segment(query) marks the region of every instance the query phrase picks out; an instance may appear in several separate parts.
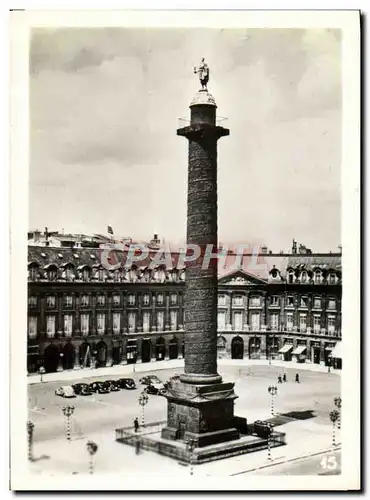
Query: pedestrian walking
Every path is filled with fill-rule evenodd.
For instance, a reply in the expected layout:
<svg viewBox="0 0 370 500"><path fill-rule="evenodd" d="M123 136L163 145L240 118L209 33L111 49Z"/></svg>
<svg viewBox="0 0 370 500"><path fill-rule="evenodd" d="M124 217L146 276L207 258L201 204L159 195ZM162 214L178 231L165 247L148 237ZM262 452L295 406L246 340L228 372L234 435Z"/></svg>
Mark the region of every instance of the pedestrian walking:
<svg viewBox="0 0 370 500"><path fill-rule="evenodd" d="M300 383L300 380L299 373L296 373L295 377L295 381L296 383Z"/></svg>
<svg viewBox="0 0 370 500"><path fill-rule="evenodd" d="M134 420L134 425L135 433L137 433L139 428L139 422L137 416Z"/></svg>
<svg viewBox="0 0 370 500"><path fill-rule="evenodd" d="M282 377L279 373L278 378L278 383L282 383Z"/></svg>
<svg viewBox="0 0 370 500"><path fill-rule="evenodd" d="M287 377L285 371L283 374L283 381L284 383L287 382Z"/></svg>

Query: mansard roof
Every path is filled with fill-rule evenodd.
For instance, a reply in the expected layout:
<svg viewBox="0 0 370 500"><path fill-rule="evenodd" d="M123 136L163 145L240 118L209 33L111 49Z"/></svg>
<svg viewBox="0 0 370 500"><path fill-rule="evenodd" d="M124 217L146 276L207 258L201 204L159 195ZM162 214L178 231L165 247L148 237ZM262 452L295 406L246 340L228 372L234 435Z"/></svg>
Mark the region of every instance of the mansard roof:
<svg viewBox="0 0 370 500"><path fill-rule="evenodd" d="M268 282L270 277L270 272L274 267L279 273L283 281L286 279L288 269L313 271L318 268L326 272L333 270L337 272L341 272L341 254L309 254L281 255L259 254L258 256L244 255L241 266L235 266L238 262L236 255L227 255L224 261L220 259L218 265L219 279L232 275L239 270L246 274L246 279ZM126 262L128 253L118 250L110 250L98 248L75 248L28 246L28 265L39 265L41 269L53 263L57 268L64 268L68 263L81 270L84 265L95 269L101 263L105 262L114 266L120 263L122 270ZM169 271L176 268L183 269L183 264L180 260L178 251L166 256L152 250L146 258L135 263L136 268L146 269L154 260L161 263Z"/></svg>

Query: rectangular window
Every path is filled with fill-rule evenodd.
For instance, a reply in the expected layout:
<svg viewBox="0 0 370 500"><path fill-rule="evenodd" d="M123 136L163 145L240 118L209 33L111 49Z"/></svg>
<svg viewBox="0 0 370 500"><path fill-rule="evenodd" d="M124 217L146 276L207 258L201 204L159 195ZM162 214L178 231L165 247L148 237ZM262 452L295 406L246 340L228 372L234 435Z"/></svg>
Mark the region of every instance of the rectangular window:
<svg viewBox="0 0 370 500"><path fill-rule="evenodd" d="M274 306L278 306L279 304L279 296L275 295L271 296L271 305Z"/></svg>
<svg viewBox="0 0 370 500"><path fill-rule="evenodd" d="M328 326L328 333L333 334L335 331L335 316L329 315L328 318L328 322L327 320Z"/></svg>
<svg viewBox="0 0 370 500"><path fill-rule="evenodd" d="M334 299L329 299L328 302L328 309L335 310L336 308L336 300Z"/></svg>
<svg viewBox="0 0 370 500"><path fill-rule="evenodd" d="M144 294L143 297L143 305L147 306L148 305L150 304L150 298L149 294Z"/></svg>
<svg viewBox="0 0 370 500"><path fill-rule="evenodd" d="M239 295L241 296L237 295L239 296L234 296L233 299L233 305L236 306L240 307L243 306L243 296Z"/></svg>
<svg viewBox="0 0 370 500"><path fill-rule="evenodd" d="M157 303L158 305L162 305L164 301L164 297L163 294L158 294L157 297Z"/></svg>
<svg viewBox="0 0 370 500"><path fill-rule="evenodd" d="M37 305L37 297L35 296L29 296L28 299L28 306L31 307L36 307Z"/></svg>
<svg viewBox="0 0 370 500"><path fill-rule="evenodd" d="M300 331L302 332L306 331L307 323L307 315L301 313L299 316Z"/></svg>
<svg viewBox="0 0 370 500"><path fill-rule="evenodd" d="M242 312L235 312L234 315L234 329L237 330L242 330L243 328L243 316Z"/></svg>
<svg viewBox="0 0 370 500"><path fill-rule="evenodd" d="M143 331L145 332L149 332L150 328L150 313L147 311L146 310L143 314Z"/></svg>
<svg viewBox="0 0 370 500"><path fill-rule="evenodd" d="M100 306L105 306L105 296L103 295L98 295L97 300L97 305Z"/></svg>
<svg viewBox="0 0 370 500"><path fill-rule="evenodd" d="M255 296L250 298L250 306L253 307L259 307L261 303L260 298L260 296Z"/></svg>
<svg viewBox="0 0 370 500"><path fill-rule="evenodd" d="M128 302L130 306L136 305L135 304L136 299L135 295L131 294L129 294L128 298Z"/></svg>
<svg viewBox="0 0 370 500"><path fill-rule="evenodd" d="M120 295L113 295L113 305L115 306L119 306L120 304Z"/></svg>
<svg viewBox="0 0 370 500"><path fill-rule="evenodd" d="M279 326L279 314L277 313L274 313L270 314L270 326L272 330L278 330Z"/></svg>
<svg viewBox="0 0 370 500"><path fill-rule="evenodd" d="M314 315L314 321L313 325L314 331L315 333L319 333L321 328L321 320L320 315Z"/></svg>
<svg viewBox="0 0 370 500"><path fill-rule="evenodd" d="M72 315L64 315L64 335L67 337L71 337L72 335Z"/></svg>
<svg viewBox="0 0 370 500"><path fill-rule="evenodd" d="M177 303L177 294L171 294L171 299L170 297L171 303L171 305L176 305Z"/></svg>
<svg viewBox="0 0 370 500"><path fill-rule="evenodd" d="M64 299L64 306L67 307L72 307L72 296L65 296Z"/></svg>
<svg viewBox="0 0 370 500"><path fill-rule="evenodd" d="M315 297L314 300L314 308L316 308L320 309L321 307L321 298L319 297Z"/></svg>
<svg viewBox="0 0 370 500"><path fill-rule="evenodd" d="M304 296L301 296L300 299L300 307L306 308L307 306L308 308L308 297Z"/></svg>
<svg viewBox="0 0 370 500"><path fill-rule="evenodd" d="M294 307L294 298L293 296L289 296L287 297L286 298L286 306L289 307Z"/></svg>
<svg viewBox="0 0 370 500"><path fill-rule="evenodd" d="M113 313L113 333L115 334L119 334L120 332L120 317L121 317L120 313Z"/></svg>
<svg viewBox="0 0 370 500"><path fill-rule="evenodd" d="M223 330L225 329L226 321L226 311L218 311L218 330Z"/></svg>
<svg viewBox="0 0 370 500"><path fill-rule="evenodd" d="M259 330L260 328L260 313L251 313L251 328L254 330Z"/></svg>
<svg viewBox="0 0 370 500"><path fill-rule="evenodd" d="M171 330L177 330L178 324L178 315L177 311L171 311L170 314L170 322Z"/></svg>
<svg viewBox="0 0 370 500"><path fill-rule="evenodd" d="M135 331L136 325L136 313L134 312L129 312L128 315L128 323L129 331L131 332Z"/></svg>
<svg viewBox="0 0 370 500"><path fill-rule="evenodd" d="M286 322L287 328L288 330L292 330L294 325L293 322L293 313L287 313L286 318Z"/></svg>
<svg viewBox="0 0 370 500"><path fill-rule="evenodd" d="M50 308L55 308L55 305L56 301L55 296L47 296L46 301L47 307Z"/></svg>
<svg viewBox="0 0 370 500"><path fill-rule="evenodd" d="M28 334L31 339L32 339L36 338L37 334L37 317L33 316L30 316L28 319Z"/></svg>
<svg viewBox="0 0 370 500"><path fill-rule="evenodd" d="M89 297L88 295L84 295L82 296L81 297L81 307L87 307L89 304Z"/></svg>
<svg viewBox="0 0 370 500"><path fill-rule="evenodd" d="M89 332L89 315L87 314L81 314L80 320L81 322L81 332L83 336L87 336Z"/></svg>
<svg viewBox="0 0 370 500"><path fill-rule="evenodd" d="M163 330L164 328L164 312L162 311L158 311L157 314L157 329L159 330Z"/></svg>
<svg viewBox="0 0 370 500"><path fill-rule="evenodd" d="M226 296L224 295L218 295L218 305L223 306L227 305L226 304Z"/></svg>
<svg viewBox="0 0 370 500"><path fill-rule="evenodd" d="M51 338L54 337L55 333L55 319L56 319L54 315L49 315L51 316L46 316L46 331L47 337Z"/></svg>
<svg viewBox="0 0 370 500"><path fill-rule="evenodd" d="M98 334L104 334L105 332L105 314L103 313L98 313L97 316L97 330Z"/></svg>

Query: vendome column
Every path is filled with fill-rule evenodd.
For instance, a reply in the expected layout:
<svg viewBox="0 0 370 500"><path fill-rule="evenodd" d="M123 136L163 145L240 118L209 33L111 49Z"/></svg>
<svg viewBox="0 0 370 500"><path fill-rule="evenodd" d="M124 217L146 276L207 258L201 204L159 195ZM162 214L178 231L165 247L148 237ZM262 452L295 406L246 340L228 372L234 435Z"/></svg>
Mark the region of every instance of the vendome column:
<svg viewBox="0 0 370 500"><path fill-rule="evenodd" d="M234 401L237 397L234 392L234 383L223 383L217 369L217 259L211 259L207 266L202 266L207 247L209 252L217 253L217 142L220 137L229 135L229 130L216 124L216 103L213 97L205 87L208 80L208 69L207 78L202 81L202 89L198 91L190 105L191 119L188 125L177 130L177 135L187 138L189 142L188 169L187 226L187 247L197 246L200 250L200 258L186 263L185 296L185 369L179 380L173 381L166 395L168 402L167 426L161 431L164 439L180 440L195 439L198 447L214 444L239 438L239 433L234 425Z"/></svg>

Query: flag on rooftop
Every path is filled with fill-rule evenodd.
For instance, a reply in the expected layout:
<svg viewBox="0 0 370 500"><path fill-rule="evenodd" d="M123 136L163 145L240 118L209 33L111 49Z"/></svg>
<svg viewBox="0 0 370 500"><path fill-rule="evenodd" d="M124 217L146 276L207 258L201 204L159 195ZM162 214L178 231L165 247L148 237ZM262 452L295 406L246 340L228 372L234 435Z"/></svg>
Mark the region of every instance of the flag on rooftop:
<svg viewBox="0 0 370 500"><path fill-rule="evenodd" d="M108 234L114 235L112 234L114 234L112 226L108 225L107 230L108 230Z"/></svg>

